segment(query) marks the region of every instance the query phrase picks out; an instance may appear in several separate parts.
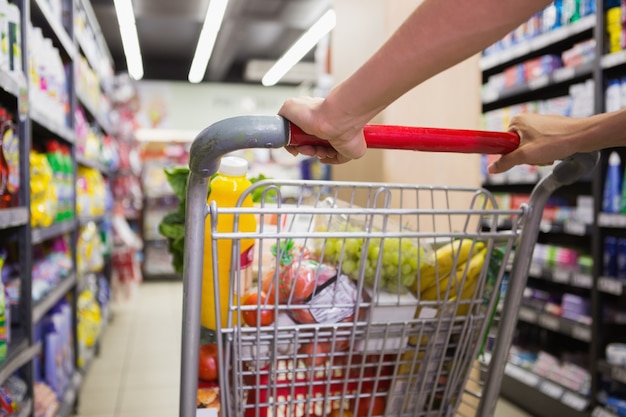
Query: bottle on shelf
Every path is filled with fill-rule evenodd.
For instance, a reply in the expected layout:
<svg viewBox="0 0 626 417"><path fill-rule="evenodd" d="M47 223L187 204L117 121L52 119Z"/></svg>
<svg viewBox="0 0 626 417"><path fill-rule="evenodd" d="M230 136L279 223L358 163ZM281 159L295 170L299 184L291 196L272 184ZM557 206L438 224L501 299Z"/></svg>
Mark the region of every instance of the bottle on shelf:
<svg viewBox="0 0 626 417"><path fill-rule="evenodd" d="M14 133L13 124L10 116L7 112L5 108L0 105L0 208L5 208L17 206L17 197L20 184L19 179L19 149L17 137Z"/></svg>
<svg viewBox="0 0 626 417"><path fill-rule="evenodd" d="M215 295L213 273L213 257L211 241L211 220L207 215L205 227L205 235L201 322L202 326L211 330L216 330L217 320L215 312L215 301L217 296L220 302L220 321L222 326L226 326L227 320L229 297L231 285L235 285L235 298L239 289L240 295L244 294L251 284L249 273L254 254L254 239L239 239L240 249L240 271L230 271L233 240L221 239L217 242L218 255L214 257L219 261L217 266L219 286L219 294ZM217 175L211 182L211 192L207 203L215 201L218 208L235 207L241 195L252 184L246 177L248 169L248 162L243 158L228 156L223 158ZM237 232L256 232L256 220L253 214L239 215ZM220 232L233 232L235 219L233 214L218 214L219 219L216 229ZM242 207L253 207L252 197L248 195L243 202ZM241 279L240 283L233 281L238 272Z"/></svg>

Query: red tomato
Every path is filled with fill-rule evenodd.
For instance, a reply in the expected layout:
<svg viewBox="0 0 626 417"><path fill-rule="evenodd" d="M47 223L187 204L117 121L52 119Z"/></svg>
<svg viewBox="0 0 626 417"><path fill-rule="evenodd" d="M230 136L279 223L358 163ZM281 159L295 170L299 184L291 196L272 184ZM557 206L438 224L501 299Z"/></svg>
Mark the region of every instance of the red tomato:
<svg viewBox="0 0 626 417"><path fill-rule="evenodd" d="M330 357L330 353L332 349L331 344L328 342L317 341L319 342L316 344L312 342L305 343L301 345L297 353L301 355L307 355L302 359L308 368L315 367L324 365Z"/></svg>
<svg viewBox="0 0 626 417"><path fill-rule="evenodd" d="M255 306L260 305L259 310L254 310L256 309L242 311L242 315L243 319L248 326L255 327L259 325L262 326L269 326L274 322L275 316L273 301L274 296L267 297L262 291L260 294L257 292L252 292L244 296L242 303L243 306Z"/></svg>
<svg viewBox="0 0 626 417"><path fill-rule="evenodd" d="M376 396L378 397L363 397L359 399L358 409L356 411L356 416L358 417L379 416L383 416L385 412L386 402L384 397ZM370 414L370 406L372 409Z"/></svg>
<svg viewBox="0 0 626 417"><path fill-rule="evenodd" d="M207 381L216 381L219 375L218 366L218 353L216 344L210 343L212 344L205 344L200 346L199 355L198 374L200 380Z"/></svg>

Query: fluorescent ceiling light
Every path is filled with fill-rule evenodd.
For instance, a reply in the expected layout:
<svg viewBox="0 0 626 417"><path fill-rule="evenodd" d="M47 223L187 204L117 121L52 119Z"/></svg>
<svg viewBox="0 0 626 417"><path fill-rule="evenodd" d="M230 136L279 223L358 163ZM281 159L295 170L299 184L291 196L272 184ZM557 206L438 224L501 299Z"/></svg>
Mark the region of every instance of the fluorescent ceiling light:
<svg viewBox="0 0 626 417"><path fill-rule="evenodd" d="M129 74L134 80L140 80L144 74L142 59L139 43L134 13L131 0L114 0L114 4L120 29L121 37Z"/></svg>
<svg viewBox="0 0 626 417"><path fill-rule="evenodd" d="M198 83L203 80L219 31L222 24L225 12L228 4L228 0L211 0L209 4L192 63L188 77L188 80L193 83Z"/></svg>
<svg viewBox="0 0 626 417"><path fill-rule="evenodd" d="M297 63L323 38L336 26L336 13L332 10L328 10L317 22L312 25L310 29L301 36L292 46L272 67L265 75L262 80L263 86L270 86L274 85Z"/></svg>

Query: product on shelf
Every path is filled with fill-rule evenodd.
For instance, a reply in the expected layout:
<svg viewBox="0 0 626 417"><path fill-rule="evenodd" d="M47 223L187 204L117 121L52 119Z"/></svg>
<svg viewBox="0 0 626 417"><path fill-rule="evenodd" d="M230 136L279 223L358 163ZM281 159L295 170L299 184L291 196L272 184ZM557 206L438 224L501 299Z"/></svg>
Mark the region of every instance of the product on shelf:
<svg viewBox="0 0 626 417"><path fill-rule="evenodd" d="M60 237L51 241L35 247L34 257L34 261L32 269L32 296L34 303L40 300L47 294L58 285L59 282L70 274L73 269L73 264L68 243L65 237Z"/></svg>
<svg viewBox="0 0 626 417"><path fill-rule="evenodd" d="M44 382L54 393L58 400L62 399L66 389L72 385L72 379L75 371L73 345L72 314L72 309L68 301L64 299L56 304L34 327L34 342L42 342L42 352L34 359L34 372L35 380Z"/></svg>
<svg viewBox="0 0 626 417"><path fill-rule="evenodd" d="M80 216L98 216L103 215L105 210L106 190L106 183L101 173L97 169L81 166L79 166L78 170L76 187L77 193L76 200L77 214Z"/></svg>
<svg viewBox="0 0 626 417"><path fill-rule="evenodd" d="M29 65L28 81L29 81L31 101L35 104L37 108L44 112L48 118L61 126L68 126L69 98L67 72L59 51L53 44L52 39L44 37L42 29L29 25L28 29L29 41L28 57Z"/></svg>
<svg viewBox="0 0 626 417"><path fill-rule="evenodd" d="M4 23L0 28L0 37L3 41L3 46L0 52L0 69L7 71L17 79L22 75L22 67L21 56L22 52L21 19L21 13L18 6L5 0L0 1L0 2L0 12L4 17Z"/></svg>
<svg viewBox="0 0 626 417"><path fill-rule="evenodd" d="M94 348L101 333L103 322L101 308L97 300L96 295L90 288L88 288L80 294L78 299L77 306L78 327L77 328L78 352L78 366L82 368L86 365L86 361L89 350Z"/></svg>
<svg viewBox="0 0 626 417"><path fill-rule="evenodd" d="M622 12L622 8L619 0L608 0L606 6L607 7L606 14L606 30L608 38L608 53L615 53L624 49L624 32Z"/></svg>
<svg viewBox="0 0 626 417"><path fill-rule="evenodd" d="M12 207L18 205L18 193L20 186L20 168L19 164L20 160L19 149L19 136L17 132L10 113L5 108L0 106L0 208Z"/></svg>
<svg viewBox="0 0 626 417"><path fill-rule="evenodd" d="M569 25L578 21L582 18L596 13L595 0L556 0L540 12L536 14L517 28L483 51L484 56L500 53L512 47L521 43L527 42L536 37L550 32L556 29Z"/></svg>
<svg viewBox="0 0 626 417"><path fill-rule="evenodd" d="M40 381L35 383L34 388L34 413L35 417L44 417L55 416L60 407L60 402L56 395L49 385L44 382Z"/></svg>
<svg viewBox="0 0 626 417"><path fill-rule="evenodd" d="M8 343L9 343L9 331L11 323L9 315L10 307L7 301L3 280L0 280L0 363L6 359ZM3 269L6 258L6 252L0 249L0 273Z"/></svg>
<svg viewBox="0 0 626 417"><path fill-rule="evenodd" d="M89 272L96 272L101 271L104 266L104 253L106 249L103 243L97 226L95 222L89 222L80 228L78 237L76 254L77 264L77 271L81 274L85 274Z"/></svg>
<svg viewBox="0 0 626 417"><path fill-rule="evenodd" d="M31 203L31 226L36 227L48 227L56 220L58 209L58 193L53 174L52 169L45 154L31 150L30 155L30 181Z"/></svg>
<svg viewBox="0 0 626 417"><path fill-rule="evenodd" d="M0 388L0 416L5 416L9 417L15 415L20 410L20 406L26 397L27 393L27 386L24 380L12 374L2 385Z"/></svg>

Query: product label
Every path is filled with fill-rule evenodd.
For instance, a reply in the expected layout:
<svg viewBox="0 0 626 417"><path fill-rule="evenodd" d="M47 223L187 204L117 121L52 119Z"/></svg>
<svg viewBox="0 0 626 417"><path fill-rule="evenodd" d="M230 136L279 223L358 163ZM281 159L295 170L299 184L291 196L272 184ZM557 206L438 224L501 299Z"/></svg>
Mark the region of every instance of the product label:
<svg viewBox="0 0 626 417"><path fill-rule="evenodd" d="M20 183L19 178L19 142L17 137L14 133L13 129L9 128L3 134L2 142L5 158L8 165L9 173L7 187L9 193L14 194L18 192Z"/></svg>
<svg viewBox="0 0 626 417"><path fill-rule="evenodd" d="M324 285L320 286L321 290L314 295L309 303L311 307L310 311L314 319L319 323L337 323L351 316L354 312L354 304L363 301L359 298L357 301L357 289L353 282L345 275L341 275L335 280L331 279Z"/></svg>

